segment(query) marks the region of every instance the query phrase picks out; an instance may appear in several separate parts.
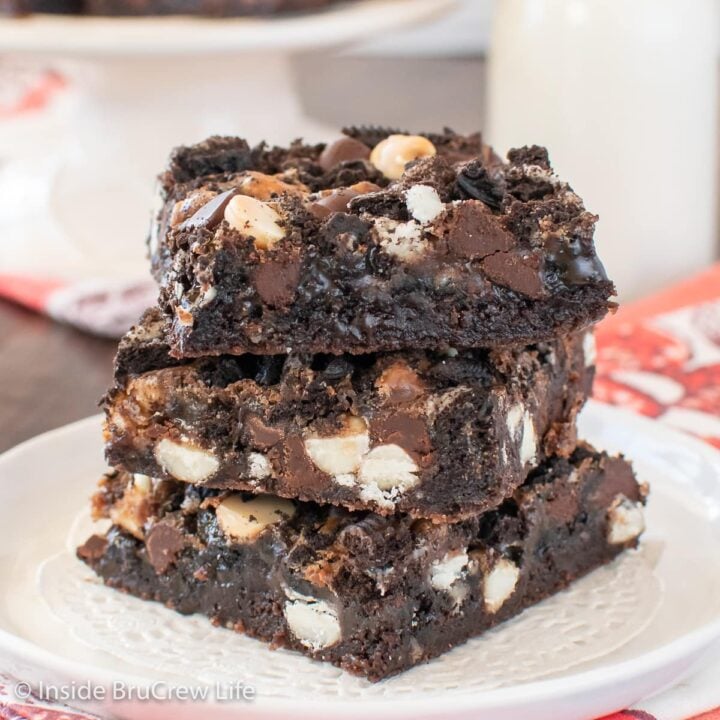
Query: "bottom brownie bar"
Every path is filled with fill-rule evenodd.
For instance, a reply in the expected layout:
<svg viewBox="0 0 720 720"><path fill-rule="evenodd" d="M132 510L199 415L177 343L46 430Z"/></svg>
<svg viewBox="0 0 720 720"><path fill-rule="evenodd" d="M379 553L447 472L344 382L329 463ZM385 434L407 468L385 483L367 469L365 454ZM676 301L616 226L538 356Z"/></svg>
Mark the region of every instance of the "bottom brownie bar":
<svg viewBox="0 0 720 720"><path fill-rule="evenodd" d="M437 656L567 586L573 580L617 556L625 548L635 546L644 526L642 509L647 489L638 485L628 462L580 445L569 459L556 458L542 465L500 508L455 524L436 524L402 515L389 517L275 498L201 488L120 473L106 477L95 500L96 514L110 517L115 523L105 536L92 536L77 553L107 584L145 599L157 600L182 613L204 613L214 622L276 645L291 648L376 681Z"/></svg>

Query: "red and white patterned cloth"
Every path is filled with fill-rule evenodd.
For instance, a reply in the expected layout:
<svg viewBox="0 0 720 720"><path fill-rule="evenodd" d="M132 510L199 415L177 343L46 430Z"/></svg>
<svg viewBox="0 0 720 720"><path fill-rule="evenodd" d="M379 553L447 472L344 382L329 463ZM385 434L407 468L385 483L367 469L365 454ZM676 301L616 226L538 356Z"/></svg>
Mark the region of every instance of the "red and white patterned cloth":
<svg viewBox="0 0 720 720"><path fill-rule="evenodd" d="M603 322L597 330L598 358L595 397L601 401L626 407L698 436L720 449L720 266L716 266L698 276L658 295L628 306Z"/></svg>

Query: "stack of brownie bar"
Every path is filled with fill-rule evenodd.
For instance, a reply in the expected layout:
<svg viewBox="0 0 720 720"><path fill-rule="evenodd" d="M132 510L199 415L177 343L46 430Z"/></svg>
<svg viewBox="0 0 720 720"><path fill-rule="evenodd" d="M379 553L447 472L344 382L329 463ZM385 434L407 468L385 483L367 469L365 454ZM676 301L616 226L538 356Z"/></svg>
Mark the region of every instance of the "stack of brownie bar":
<svg viewBox="0 0 720 720"><path fill-rule="evenodd" d="M150 240L153 271L161 286L159 302L120 343L113 387L105 398L107 458L113 467L94 498L94 515L112 520L108 533L94 536L77 552L109 585L188 613L206 613L214 622L378 681L436 656L544 599L638 542L646 493L623 458L609 456L576 439L576 417L590 392L595 367L590 326L607 312L614 289L593 249L595 219L572 189L552 172L545 149L533 146L511 151L504 162L478 137L451 133L416 135L376 128L351 128L332 145L250 146L239 138L217 138L175 151L161 180L163 204Z"/></svg>

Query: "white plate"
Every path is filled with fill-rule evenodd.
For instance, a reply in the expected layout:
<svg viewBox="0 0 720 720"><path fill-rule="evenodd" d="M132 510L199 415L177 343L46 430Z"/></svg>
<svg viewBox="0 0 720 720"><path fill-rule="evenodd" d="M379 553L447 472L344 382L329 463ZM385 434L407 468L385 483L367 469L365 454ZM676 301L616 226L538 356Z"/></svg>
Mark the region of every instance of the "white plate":
<svg viewBox="0 0 720 720"><path fill-rule="evenodd" d="M233 18L211 19L195 17L98 17L38 15L20 18L0 18L0 47L4 51L102 56L125 55L153 55L205 53L216 54L228 52L303 49L342 45L363 38L372 38L394 29L442 15L455 4L455 0L364 0L332 7L317 12L271 18Z"/></svg>
<svg viewBox="0 0 720 720"><path fill-rule="evenodd" d="M139 688L156 681L183 686L236 680L255 687L259 697L251 704L216 703L202 714L214 718L393 718L464 718L502 720L580 720L599 716L631 704L678 679L720 634L720 455L701 442L620 410L590 403L582 419L582 433L599 447L625 451L634 461L641 478L653 484L643 548L590 575L568 591L533 608L520 617L430 663L375 686L285 650L272 652L259 642L213 627L201 617L185 618L152 603L144 603L100 586L72 555L73 547L89 530L85 506L95 478L103 469L98 418L91 418L31 440L0 457L0 573L4 590L0 603L0 652L14 674L36 682L119 682ZM112 709L127 718L166 718L168 705L129 703ZM172 709L173 718L198 717L198 706L177 704Z"/></svg>

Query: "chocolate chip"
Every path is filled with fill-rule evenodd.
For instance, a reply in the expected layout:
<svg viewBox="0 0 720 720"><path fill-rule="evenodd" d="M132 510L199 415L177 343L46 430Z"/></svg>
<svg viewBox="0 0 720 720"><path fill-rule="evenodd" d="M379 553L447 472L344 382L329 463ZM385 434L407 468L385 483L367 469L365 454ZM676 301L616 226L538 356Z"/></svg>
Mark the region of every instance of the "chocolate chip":
<svg viewBox="0 0 720 720"><path fill-rule="evenodd" d="M164 574L175 561L177 556L185 545L183 533L177 528L169 523L159 522L152 527L146 539L146 546L150 562L158 574Z"/></svg>
<svg viewBox="0 0 720 720"><path fill-rule="evenodd" d="M243 424L244 428L247 433L250 443L255 448L261 450L267 450L279 443L282 439L284 435L281 430L268 426L261 418L255 415L248 415L245 419Z"/></svg>
<svg viewBox="0 0 720 720"><path fill-rule="evenodd" d="M555 267L561 281L570 285L582 285L590 283L601 282L608 280L604 266L591 247L587 248L578 240L553 237L548 240L545 245L548 259Z"/></svg>
<svg viewBox="0 0 720 720"><path fill-rule="evenodd" d="M379 190L380 188L371 183L365 183L362 185L368 185L367 189L358 190L352 187L338 188L314 202L309 207L310 212L317 217L323 219L333 213L341 212L345 213L349 211L349 204L352 199L360 195L370 192Z"/></svg>
<svg viewBox="0 0 720 720"><path fill-rule="evenodd" d="M272 307L286 307L292 302L296 295L300 272L300 260L295 257L284 259L268 260L258 265L252 276L252 281L258 294L264 303Z"/></svg>
<svg viewBox="0 0 720 720"><path fill-rule="evenodd" d="M447 220L447 246L450 253L462 258L473 259L482 258L497 252L510 250L515 246L515 241L511 233L502 226L498 217L494 215L482 202L475 200L469 200L461 203L452 210Z"/></svg>
<svg viewBox="0 0 720 720"><path fill-rule="evenodd" d="M326 146L319 157L319 163L322 169L327 171L342 162L347 162L368 159L371 151L367 145L355 139L348 137L343 137Z"/></svg>
<svg viewBox="0 0 720 720"><path fill-rule="evenodd" d="M77 555L84 560L99 560L105 553L109 544L105 537L98 535L93 535L81 546L77 549Z"/></svg>
<svg viewBox="0 0 720 720"><path fill-rule="evenodd" d="M558 523L564 525L568 525L573 522L580 512L580 499L576 492L569 491L553 495L546 498L545 504L545 508L547 515Z"/></svg>
<svg viewBox="0 0 720 720"><path fill-rule="evenodd" d="M306 454L303 441L300 436L291 436L284 442L280 459L282 465L284 478L288 488L298 492L309 490L319 490L328 485L330 481L327 476L316 468Z"/></svg>
<svg viewBox="0 0 720 720"><path fill-rule="evenodd" d="M416 457L426 455L431 451L432 445L425 420L402 412L373 419L370 430L373 443L384 444L396 444Z"/></svg>
<svg viewBox="0 0 720 720"><path fill-rule="evenodd" d="M179 225L179 230L186 230L199 227L205 227L211 230L218 225L223 219L225 209L232 197L238 193L238 189L230 189L216 196L198 210L189 218Z"/></svg>
<svg viewBox="0 0 720 720"><path fill-rule="evenodd" d="M509 252L498 252L486 257L482 262L482 268L490 280L533 299L540 299L546 294L541 274L541 260L537 254L525 255Z"/></svg>

